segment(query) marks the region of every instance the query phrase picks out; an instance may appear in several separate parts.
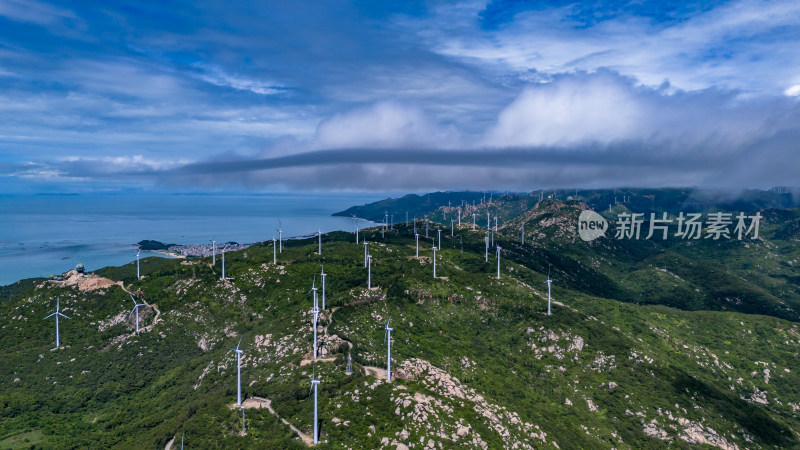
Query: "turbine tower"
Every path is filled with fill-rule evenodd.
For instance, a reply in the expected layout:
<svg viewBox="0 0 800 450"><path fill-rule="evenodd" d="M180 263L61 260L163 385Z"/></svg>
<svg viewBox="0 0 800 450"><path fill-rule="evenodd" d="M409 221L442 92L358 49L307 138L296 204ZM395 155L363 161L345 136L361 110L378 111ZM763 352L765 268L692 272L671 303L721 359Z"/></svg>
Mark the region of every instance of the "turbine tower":
<svg viewBox="0 0 800 450"><path fill-rule="evenodd" d="M436 246L434 246L433 249L433 277L435 280L436 276Z"/></svg>
<svg viewBox="0 0 800 450"><path fill-rule="evenodd" d="M415 232L416 244L416 257L419 258L419 234L416 234Z"/></svg>
<svg viewBox="0 0 800 450"><path fill-rule="evenodd" d="M137 262L137 280L139 280L141 279L140 274L140 248L137 248L136 260Z"/></svg>
<svg viewBox="0 0 800 450"><path fill-rule="evenodd" d="M277 253L277 244L274 235L272 240L273 242L273 264L276 265L277 265L277 261L276 257Z"/></svg>
<svg viewBox="0 0 800 450"><path fill-rule="evenodd" d="M439 228L437 228L438 236L438 249L441 250L441 229Z"/></svg>
<svg viewBox="0 0 800 450"><path fill-rule="evenodd" d="M322 310L325 310L326 295L325 282L326 273L324 271L324 265L322 265L321 277L322 279Z"/></svg>
<svg viewBox="0 0 800 450"><path fill-rule="evenodd" d="M365 239L363 242L364 246L364 267L367 267L368 251L368 243Z"/></svg>
<svg viewBox="0 0 800 450"><path fill-rule="evenodd" d="M215 243L216 241L212 239L211 241L212 243L212 266L215 266L215 262L216 250Z"/></svg>
<svg viewBox="0 0 800 450"><path fill-rule="evenodd" d="M242 338L240 337L239 343L238 343L236 348L231 348L231 350L235 352L236 356L237 364L237 406L241 406L241 355L243 351L239 349L241 342Z"/></svg>
<svg viewBox="0 0 800 450"><path fill-rule="evenodd" d="M498 245L496 248L497 268L497 278L499 281L500 277L500 253L501 247Z"/></svg>
<svg viewBox="0 0 800 450"><path fill-rule="evenodd" d="M53 350L60 348L59 324L59 316L69 319L72 319L65 315L60 312L60 301L57 297L57 302L56 311L42 319L45 320L51 317L55 316L56 326L56 346Z"/></svg>
<svg viewBox="0 0 800 450"><path fill-rule="evenodd" d="M134 303L134 306L129 315L129 319L133 314L135 311L136 315L136 334L139 334L139 312L138 308L142 306L146 306L146 304L144 303L137 303L132 294L130 294L131 299Z"/></svg>
<svg viewBox="0 0 800 450"><path fill-rule="evenodd" d="M350 354L348 354L348 359L346 371L346 375L352 375L353 371L352 370L352 359Z"/></svg>
<svg viewBox="0 0 800 450"><path fill-rule="evenodd" d="M368 267L368 289L371 289L371 255L367 255Z"/></svg>
<svg viewBox="0 0 800 450"><path fill-rule="evenodd" d="M319 439L318 426L318 391L317 389L320 382L319 380L316 380L315 373L315 368L313 374L311 378L311 387L309 391L309 396L313 388L314 392L314 412L313 441L315 445L318 444Z"/></svg>
<svg viewBox="0 0 800 450"><path fill-rule="evenodd" d="M550 269L548 269L548 276L546 281L548 289L548 302L547 315L550 316L551 314L551 285L552 281L550 278Z"/></svg>
<svg viewBox="0 0 800 450"><path fill-rule="evenodd" d="M276 230L279 234L279 240L278 238L279 244L279 253L282 253L282 223L278 217L279 226Z"/></svg>
<svg viewBox="0 0 800 450"><path fill-rule="evenodd" d="M321 231L322 230L318 229L318 255L321 255Z"/></svg>
<svg viewBox="0 0 800 450"><path fill-rule="evenodd" d="M451 219L451 237L455 236L454 235L454 221L455 220Z"/></svg>
<svg viewBox="0 0 800 450"><path fill-rule="evenodd" d="M312 322L313 330L313 359L317 359L317 333L319 312L318 303L317 289L315 286L315 276L313 281L311 291L313 294Z"/></svg>
<svg viewBox="0 0 800 450"><path fill-rule="evenodd" d="M226 244L224 248L222 250L222 273L221 280L223 281L227 279L225 275L225 253L228 248L228 244Z"/></svg>
<svg viewBox="0 0 800 450"><path fill-rule="evenodd" d="M488 257L489 239L489 235L487 230L487 233L484 239L485 241L485 261L488 262Z"/></svg>
<svg viewBox="0 0 800 450"><path fill-rule="evenodd" d="M351 216L353 217L355 231L356 243L357 245L359 242L359 231L358 224L356 219L356 215Z"/></svg>
<svg viewBox="0 0 800 450"><path fill-rule="evenodd" d="M391 333L393 329L389 327L389 321L386 322L385 329L385 341L387 344L387 382L391 382Z"/></svg>

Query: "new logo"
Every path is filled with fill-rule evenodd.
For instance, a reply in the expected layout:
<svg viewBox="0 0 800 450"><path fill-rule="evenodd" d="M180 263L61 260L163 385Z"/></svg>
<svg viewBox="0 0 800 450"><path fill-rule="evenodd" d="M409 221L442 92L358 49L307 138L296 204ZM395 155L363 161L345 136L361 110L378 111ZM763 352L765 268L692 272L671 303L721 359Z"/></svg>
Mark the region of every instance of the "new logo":
<svg viewBox="0 0 800 450"><path fill-rule="evenodd" d="M606 219L594 211L590 210L583 210L580 214L578 222L578 232L581 239L588 242L605 235L608 228L608 223Z"/></svg>

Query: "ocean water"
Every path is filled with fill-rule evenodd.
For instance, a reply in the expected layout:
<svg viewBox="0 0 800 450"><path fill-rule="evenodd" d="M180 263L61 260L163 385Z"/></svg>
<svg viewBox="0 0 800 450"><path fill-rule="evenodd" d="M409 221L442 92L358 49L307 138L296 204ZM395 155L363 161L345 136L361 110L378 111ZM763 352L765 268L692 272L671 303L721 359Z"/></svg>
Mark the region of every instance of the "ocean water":
<svg viewBox="0 0 800 450"><path fill-rule="evenodd" d="M383 198L368 196L248 195L201 195L141 194L93 195L22 195L0 196L0 286L31 277L45 277L52 273L61 274L81 263L90 271L106 266L126 264L136 259L133 244L144 239L180 244L208 243L210 239L243 243L272 239L280 219L285 237L321 231L354 230L353 219L330 216L335 212ZM143 251L141 257L157 255Z"/></svg>

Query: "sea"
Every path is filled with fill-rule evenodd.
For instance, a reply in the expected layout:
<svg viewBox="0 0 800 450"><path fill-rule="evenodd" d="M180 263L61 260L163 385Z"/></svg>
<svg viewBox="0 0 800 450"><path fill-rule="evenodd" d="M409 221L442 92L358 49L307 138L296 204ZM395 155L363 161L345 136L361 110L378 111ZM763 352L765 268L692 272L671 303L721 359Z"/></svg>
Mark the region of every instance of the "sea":
<svg viewBox="0 0 800 450"><path fill-rule="evenodd" d="M32 195L0 195L0 285L7 285L24 278L43 277L68 271L80 263L89 271L111 265L123 265L135 260L134 244L145 239L178 244L204 244L210 241L246 243L273 239L280 222L284 237L339 230L354 231L353 218L333 217L332 213L385 198L371 195L336 196L316 195L262 194L221 195L125 193L121 194ZM158 253L142 252L141 257L164 255Z"/></svg>

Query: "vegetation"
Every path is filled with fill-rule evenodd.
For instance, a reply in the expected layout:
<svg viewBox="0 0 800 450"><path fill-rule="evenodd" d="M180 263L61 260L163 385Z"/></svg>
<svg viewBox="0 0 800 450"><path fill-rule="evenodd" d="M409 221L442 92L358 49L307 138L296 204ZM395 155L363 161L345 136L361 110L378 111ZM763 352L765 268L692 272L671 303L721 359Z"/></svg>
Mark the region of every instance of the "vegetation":
<svg viewBox="0 0 800 450"><path fill-rule="evenodd" d="M444 205L429 214L443 226L436 279L432 279L431 239L420 239L420 259L414 258L413 224L400 223L382 239L379 227L361 231L373 256L373 290L367 290L362 247L350 233L338 232L323 236L323 256L316 255L316 238L286 242L275 266L271 243L226 253L226 274L235 279L221 282L220 264L212 268L210 257L190 260L142 258L142 280L136 280L134 265L104 268L94 273L124 283L90 291L51 280L28 280L8 287L0 308L4 320L0 345L0 446L64 448L160 448L185 432L187 448L305 448L303 443L281 418L310 435L313 404L308 394L312 366L320 378L320 448L425 447L430 441L445 448L489 447L630 448L688 447L695 444L751 448L800 447L800 278L796 274L800 251L792 226L800 216L796 210L767 211L761 240L710 242L599 239L588 244L575 238L575 223L583 202L533 199L510 194L479 208L502 217L495 240L502 248L500 280L493 251L485 262L484 230L466 221L449 236L453 210ZM307 365L311 344L309 287L325 262L327 310L321 315L320 340L327 361ZM248 433L240 437L240 412L232 407L236 397L235 345L243 337L242 396L268 399L277 416L265 408L247 410ZM377 379L371 367L386 368L383 322L392 319L394 382ZM40 319L52 312L56 296L69 320L60 321L62 348L53 351L54 324ZM128 291L149 304L139 310L143 332L134 336ZM553 280L553 316L546 315L548 269ZM353 357L354 374L344 375L348 353ZM524 222L527 243L519 243Z"/></svg>
<svg viewBox="0 0 800 450"><path fill-rule="evenodd" d="M135 244L142 250L149 251L166 250L173 246L177 244L166 244L159 241L153 240L143 240Z"/></svg>

